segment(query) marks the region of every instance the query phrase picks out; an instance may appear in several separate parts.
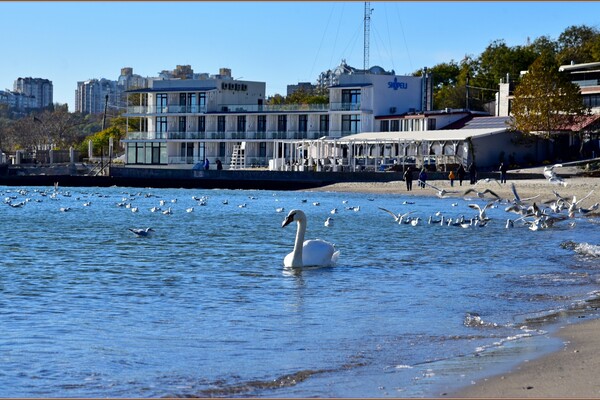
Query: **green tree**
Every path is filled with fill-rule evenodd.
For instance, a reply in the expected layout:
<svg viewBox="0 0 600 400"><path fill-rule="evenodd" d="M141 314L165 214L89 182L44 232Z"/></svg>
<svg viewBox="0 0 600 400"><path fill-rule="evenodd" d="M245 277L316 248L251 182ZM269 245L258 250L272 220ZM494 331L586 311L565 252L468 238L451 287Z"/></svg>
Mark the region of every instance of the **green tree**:
<svg viewBox="0 0 600 400"><path fill-rule="evenodd" d="M531 66L515 90L512 106L513 118L511 124L511 128L529 135L534 135L547 138L556 133L570 123L574 117L587 114L579 88L558 71L559 65L550 53L543 53Z"/></svg>
<svg viewBox="0 0 600 400"><path fill-rule="evenodd" d="M597 29L583 25L578 26L571 26L565 29L558 38L558 61L561 65L570 64L571 62L578 63L584 63L598 61L598 59L594 59L593 50L594 46L598 39L600 33Z"/></svg>

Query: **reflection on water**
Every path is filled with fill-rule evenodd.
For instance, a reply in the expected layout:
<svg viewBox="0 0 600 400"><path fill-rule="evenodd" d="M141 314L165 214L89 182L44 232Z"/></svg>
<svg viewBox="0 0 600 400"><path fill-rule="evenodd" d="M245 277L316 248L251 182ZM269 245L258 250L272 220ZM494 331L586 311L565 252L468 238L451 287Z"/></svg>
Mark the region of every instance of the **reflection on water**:
<svg viewBox="0 0 600 400"><path fill-rule="evenodd" d="M21 206L0 205L0 257L2 272L0 276L0 397L158 397L162 396L357 397L395 397L438 396L437 385L469 379L469 371L479 371L485 355L544 337L549 323L582 309L589 312L596 303L588 302L598 288L596 218L578 218L574 228L568 222L536 233L520 225L506 230L503 207L487 209L491 221L483 228L426 224L429 216L459 219L477 215L468 205L479 200L414 198L407 205L401 195L379 195L369 200L362 194L178 189L77 188L2 188L2 198ZM283 218L293 207L305 210L308 220L306 239L321 238L335 243L342 252L337 266L302 270L283 269L283 257L292 250L296 230L280 228ZM410 212L422 220L417 226L397 223L379 207L398 213ZM152 227L155 233L148 237L137 237L127 229ZM323 226L333 207L338 209L333 226ZM161 213L170 207L172 215Z"/></svg>

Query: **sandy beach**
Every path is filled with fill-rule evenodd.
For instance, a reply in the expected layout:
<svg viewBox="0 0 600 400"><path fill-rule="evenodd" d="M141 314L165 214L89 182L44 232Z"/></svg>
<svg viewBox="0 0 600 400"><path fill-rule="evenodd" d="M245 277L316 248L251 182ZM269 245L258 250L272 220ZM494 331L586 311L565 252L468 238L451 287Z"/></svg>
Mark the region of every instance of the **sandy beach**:
<svg viewBox="0 0 600 400"><path fill-rule="evenodd" d="M561 350L546 356L525 362L506 373L481 380L466 388L455 393L440 393L440 397L457 398L600 398L600 380L598 376L600 365L600 320L588 320L582 318L583 323L563 324L556 334L564 343ZM438 180L429 182L440 189L458 191L447 196L461 198L466 190L473 188L479 191L490 189L503 199L511 200L515 197L510 186L513 181L521 199L539 195L534 201L542 202L546 200L556 199L555 191L568 200L574 196L581 199L593 191L592 195L582 202L581 207L588 207L600 200L600 178L572 176L566 180L567 186L552 184L544 179L509 179L507 184L500 184L494 180L487 181L483 180L474 185L464 182L460 187L456 181L453 188L448 180ZM413 191L407 192L404 180L385 183L340 183L316 189L321 191L360 192L371 194L397 194L411 196L437 196L436 190L430 187L419 188L416 181L413 184ZM470 193L469 197L475 197L475 193Z"/></svg>

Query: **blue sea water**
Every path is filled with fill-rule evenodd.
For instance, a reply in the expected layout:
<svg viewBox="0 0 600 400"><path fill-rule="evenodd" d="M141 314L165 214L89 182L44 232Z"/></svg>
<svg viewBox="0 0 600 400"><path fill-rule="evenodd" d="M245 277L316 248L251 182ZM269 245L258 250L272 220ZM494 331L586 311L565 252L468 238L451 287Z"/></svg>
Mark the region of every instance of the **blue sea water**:
<svg viewBox="0 0 600 400"><path fill-rule="evenodd" d="M267 397L437 397L491 371L558 346L547 334L556 319L592 315L600 276L597 217L581 217L557 223L553 228L534 232L521 225L505 229L507 214L501 205L488 211L488 226L464 228L426 224L439 211L448 218L476 216L469 203L486 204L482 200L345 193L182 189L82 188L0 187L1 199L22 207L0 206L0 397L162 397L166 396ZM283 257L292 250L296 226L280 227L286 213L293 208L305 210L308 220L307 239L319 237L335 243L341 254L338 266L292 272L283 268ZM380 207L422 218L419 226L399 225ZM156 232L149 237L137 237L127 229L150 227ZM326 228L323 223L328 216L334 217L334 225ZM172 215L161 213L170 207Z"/></svg>

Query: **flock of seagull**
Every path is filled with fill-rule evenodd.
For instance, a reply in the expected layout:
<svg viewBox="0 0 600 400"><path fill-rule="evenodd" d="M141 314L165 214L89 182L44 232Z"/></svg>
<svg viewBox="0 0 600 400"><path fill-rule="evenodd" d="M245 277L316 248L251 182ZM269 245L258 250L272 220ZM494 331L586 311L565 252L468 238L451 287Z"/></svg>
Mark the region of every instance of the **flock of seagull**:
<svg viewBox="0 0 600 400"><path fill-rule="evenodd" d="M477 212L470 217L446 218L440 211L425 220L414 211L395 213L383 207L377 207L392 217L395 223L415 226L421 224L456 226L464 228L485 226L491 221L488 210L503 206L506 212L515 215L502 223L507 228L512 228L520 224L534 231L551 228L556 222L572 219L578 215L585 215L598 210L600 206L597 202L585 209L582 203L592 195L593 190L579 200L574 196L564 196L553 190L554 198L543 201L535 201L540 195L527 198L521 198L514 183L511 184L513 199L503 199L491 189L480 190L475 187L462 191L439 188L430 183L419 180L420 184L434 190L439 198L455 197L470 200L475 196L479 200L485 200L486 204L468 203L468 207ZM31 202L41 202L45 198L56 201L60 197L72 197L70 191L59 191L58 185L54 185L54 190L32 189L39 196L30 196L27 189L9 189L4 192L4 204L14 208L20 208ZM132 201L141 196L154 197L149 193L128 193L115 205L120 208L126 208L136 214L141 209ZM148 211L172 216L174 205L178 199L161 200ZM566 187L568 183L554 172L554 168L562 166L559 164L544 168L544 174L550 183ZM155 230L150 227L144 228L128 228L136 237L149 237ZM334 227L334 215L340 211L334 207L323 223L325 227ZM191 196L198 207L205 206L208 201L208 196ZM81 200L84 207L89 207L93 202L84 194L78 196L75 200ZM347 206L347 200L345 210L359 212L361 206ZM71 207L63 206L58 209L62 212L71 211ZM479 182L495 182L501 186L497 180L486 178ZM276 207L275 212L280 213L285 212L285 207ZM188 213L194 212L195 206L184 209ZM312 206L320 206L319 201L313 201ZM248 204L242 203L237 206L244 209ZM221 202L226 205L230 202L225 199ZM255 196L247 196L251 200L256 200ZM403 204L415 204L406 200ZM302 199L301 203L307 203L307 199ZM108 195L94 194L101 197ZM458 202L451 205L457 206Z"/></svg>
<svg viewBox="0 0 600 400"><path fill-rule="evenodd" d="M503 206L506 212L515 214L514 218L506 218L505 228L513 228L519 223L533 231L551 228L557 221L571 220L579 215L586 215L599 209L600 203L597 202L587 208L582 207L582 202L592 196L593 190L579 200L576 196L564 196L553 190L554 198L537 202L535 201L540 195L527 198L521 198L514 183L511 183L512 199L503 199L491 189L479 190L471 188L463 192L441 189L429 183L419 180L419 183L434 190L439 198L447 198L451 195L456 194L464 198L473 193L481 200L487 200L486 204L469 203L468 207L477 211L476 215L466 219L464 215L458 218L445 218L440 211L433 216L429 216L427 223L467 228L475 226L480 227L486 226L491 219L486 212L490 209ZM420 224L421 218L412 216L416 211L411 211L397 214L387 209L380 207L378 208L391 215L398 224L410 224L414 226ZM562 166L559 164L544 168L548 182L566 187L568 182L556 175L552 168ZM499 182L494 179L487 178L481 181L490 182L494 181L501 186ZM572 220L569 225L574 226L575 224ZM454 207L459 203L452 203Z"/></svg>

